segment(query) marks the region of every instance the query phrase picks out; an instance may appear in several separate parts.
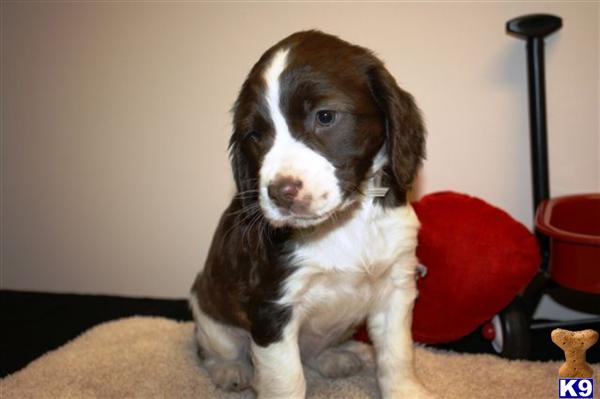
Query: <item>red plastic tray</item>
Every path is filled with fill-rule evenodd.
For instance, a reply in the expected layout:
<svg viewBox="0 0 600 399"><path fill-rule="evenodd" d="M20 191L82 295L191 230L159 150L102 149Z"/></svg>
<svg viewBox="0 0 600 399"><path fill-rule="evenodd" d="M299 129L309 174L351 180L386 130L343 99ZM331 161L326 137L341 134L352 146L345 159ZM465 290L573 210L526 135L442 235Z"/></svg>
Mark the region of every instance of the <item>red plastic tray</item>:
<svg viewBox="0 0 600 399"><path fill-rule="evenodd" d="M538 230L550 238L550 272L551 278L561 285L580 291L592 293L600 293L600 193L595 193L553 198L545 201L538 207L535 224Z"/></svg>

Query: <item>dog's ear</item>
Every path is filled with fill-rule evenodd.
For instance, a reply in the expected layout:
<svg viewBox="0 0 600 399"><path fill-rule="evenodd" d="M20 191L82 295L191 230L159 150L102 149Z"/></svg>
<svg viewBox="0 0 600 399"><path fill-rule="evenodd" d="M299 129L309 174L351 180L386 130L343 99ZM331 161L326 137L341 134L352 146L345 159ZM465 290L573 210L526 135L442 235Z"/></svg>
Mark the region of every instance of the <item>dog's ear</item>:
<svg viewBox="0 0 600 399"><path fill-rule="evenodd" d="M372 94L385 120L386 136L386 147L388 162L385 171L393 193L396 198L395 202L404 203L406 199L406 194L410 189L425 155L425 129L421 114L411 94L400 89L392 75L381 64L372 68L369 72L369 80Z"/></svg>

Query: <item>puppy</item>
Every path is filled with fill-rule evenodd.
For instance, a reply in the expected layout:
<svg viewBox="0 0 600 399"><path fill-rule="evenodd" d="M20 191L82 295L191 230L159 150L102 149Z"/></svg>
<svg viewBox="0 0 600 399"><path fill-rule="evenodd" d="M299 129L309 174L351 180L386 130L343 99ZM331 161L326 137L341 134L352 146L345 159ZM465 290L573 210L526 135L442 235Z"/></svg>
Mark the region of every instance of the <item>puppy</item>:
<svg viewBox="0 0 600 399"><path fill-rule="evenodd" d="M239 391L252 385L260 398L303 398L306 390L302 362L328 377L343 377L358 372L362 367L360 354L347 341L355 326L366 318L376 353L378 381L383 398L416 398L429 396L414 375L411 330L413 303L417 295L415 279L417 260L415 254L419 222L407 200L407 193L424 156L424 130L421 115L411 95L400 89L381 61L368 50L315 30L292 34L266 51L249 73L233 109L233 131L229 147L237 193L220 220L204 267L193 284L190 301L196 324L195 333L204 362L213 381L221 388Z"/></svg>

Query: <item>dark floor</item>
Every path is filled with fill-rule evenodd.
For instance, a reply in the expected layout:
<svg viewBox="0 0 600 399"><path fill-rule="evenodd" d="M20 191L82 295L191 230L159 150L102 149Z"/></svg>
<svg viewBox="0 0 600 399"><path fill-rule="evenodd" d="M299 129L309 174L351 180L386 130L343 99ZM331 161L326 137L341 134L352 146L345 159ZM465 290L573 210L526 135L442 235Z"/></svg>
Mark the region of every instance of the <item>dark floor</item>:
<svg viewBox="0 0 600 399"><path fill-rule="evenodd" d="M191 320L191 315L188 309L186 300L170 300L88 295L54 294L0 290L0 320L1 324L0 355L0 377L13 373L44 353L60 346L95 325L109 320L136 315L160 316L178 320ZM551 327L533 330L532 355L534 360L562 360L564 355L550 340ZM481 338L478 330L459 341L437 347L463 352L478 353L494 353L489 343ZM588 362L600 362L600 343L588 351ZM572 329L594 328L598 330L599 325L582 325Z"/></svg>

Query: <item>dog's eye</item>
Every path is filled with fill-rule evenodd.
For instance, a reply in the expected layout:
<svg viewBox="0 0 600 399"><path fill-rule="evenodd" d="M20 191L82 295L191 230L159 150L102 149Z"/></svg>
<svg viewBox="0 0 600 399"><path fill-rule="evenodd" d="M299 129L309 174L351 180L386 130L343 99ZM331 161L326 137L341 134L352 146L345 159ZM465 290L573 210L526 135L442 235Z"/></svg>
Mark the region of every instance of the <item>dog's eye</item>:
<svg viewBox="0 0 600 399"><path fill-rule="evenodd" d="M259 142L261 140L262 136L263 135L259 132L255 130L254 130L247 133L244 138L247 139L251 140L255 142Z"/></svg>
<svg viewBox="0 0 600 399"><path fill-rule="evenodd" d="M316 113L316 119L319 125L326 127L330 126L334 123L336 118L336 114L335 111L327 110L321 110Z"/></svg>

